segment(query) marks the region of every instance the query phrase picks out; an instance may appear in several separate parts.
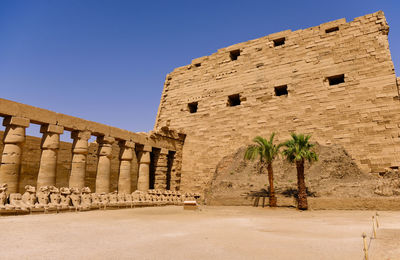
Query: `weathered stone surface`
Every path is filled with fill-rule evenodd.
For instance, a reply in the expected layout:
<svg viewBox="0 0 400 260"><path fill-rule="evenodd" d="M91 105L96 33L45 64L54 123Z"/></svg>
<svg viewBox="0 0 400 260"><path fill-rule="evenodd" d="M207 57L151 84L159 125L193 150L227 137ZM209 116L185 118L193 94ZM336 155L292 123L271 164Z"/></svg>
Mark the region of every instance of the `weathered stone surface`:
<svg viewBox="0 0 400 260"><path fill-rule="evenodd" d="M348 23L343 19L296 31L283 31L221 49L209 56L193 60L191 65L178 68L167 75L154 129L173 129L187 134L182 156L182 190L202 191L209 186L217 165L223 157L250 143L256 135L268 136L273 132L277 133L276 140L280 142L287 140L291 132L311 134L313 140L323 145L336 144L342 145L363 172L380 172L389 167L400 166L400 141L399 137L400 105L398 97L397 81L388 45L388 26L382 11L357 18Z"/></svg>
<svg viewBox="0 0 400 260"><path fill-rule="evenodd" d="M0 183L8 183L8 189L10 193L16 193L18 190L18 185L20 173L22 153L22 147L25 140L25 128L29 126L29 120L24 118L12 117L6 117L3 121L3 125L7 127L5 133L3 140L4 146L2 153L0 169Z"/></svg>
<svg viewBox="0 0 400 260"><path fill-rule="evenodd" d="M131 140L136 143L153 146L151 147L166 148L172 150L176 150L177 144L181 142L177 140L174 141L171 137L167 138L163 135L159 135L158 133L152 133L152 136L145 134L136 133L102 124L67 115L32 106L4 99L0 98L0 116L7 117L13 116L14 117L29 119L33 123L43 125L51 124L54 125L60 125L64 126L65 130L71 131L78 130L82 131L85 130L89 131L96 136L110 136L117 139L124 140Z"/></svg>
<svg viewBox="0 0 400 260"><path fill-rule="evenodd" d="M28 127L30 122L41 125L41 131L43 135L39 151L39 146L35 139L29 139L35 144L29 143L23 153L22 174L18 175L18 164L4 165L3 172L8 182L14 182L15 185L10 183L10 190L21 191L25 185L34 185L69 186L68 182L77 187L87 186L95 190L96 171L100 170L100 178L105 178L109 175L112 180L118 180L119 158L119 146L111 143L115 140L127 142L126 146L132 148L124 151L120 160L126 160L122 164L125 173L131 173L130 183L124 183L125 187L136 187L137 179L132 174L137 174L137 165L136 154L133 150L135 143L151 152L152 147L159 149L165 148L171 151L182 149L185 135L169 129L164 129L160 131L147 133L136 133L66 115L0 98L0 116L4 117L3 125L10 125L6 129L7 133L0 145L7 144L6 146L20 146L11 148L7 147L4 151L13 151L3 156L6 161L15 160L17 155L21 156L22 144L25 138L25 127ZM71 137L74 141L71 156L71 147L65 150L61 148L61 157L57 156L60 147L59 136L65 130L71 131ZM92 135L97 136L100 143L106 143L98 149L95 145L88 147L87 140ZM111 185L112 191L118 188L118 182L111 181L109 185L104 183L105 187ZM130 171L127 161L128 156L133 158ZM107 154L114 154L112 161ZM39 156L42 162L37 161ZM82 186L83 175L85 180ZM92 147L97 150L92 152ZM25 152L29 156L24 156ZM99 161L97 155L101 157Z"/></svg>
<svg viewBox="0 0 400 260"><path fill-rule="evenodd" d="M99 156L97 169L96 184L96 193L104 193L102 192L109 193L110 191L110 185L111 169L112 147L113 142L114 143L115 139L111 137L102 136L97 138L97 141L99 145L98 156Z"/></svg>
<svg viewBox="0 0 400 260"><path fill-rule="evenodd" d="M57 157L58 152L60 143L60 134L62 134L64 130L63 126L53 125L43 125L40 130L43 135L41 145L42 150L40 162L39 169L37 184L37 188L44 186L55 186L56 184Z"/></svg>
<svg viewBox="0 0 400 260"><path fill-rule="evenodd" d="M42 125L41 129L41 133L51 133L62 134L64 131L64 127L59 125L55 125L50 124L46 125Z"/></svg>
<svg viewBox="0 0 400 260"><path fill-rule="evenodd" d="M7 183L9 186L8 190L13 193L18 192L18 182L20 171L21 166L22 146L19 142L18 144L5 144L3 149L0 170L0 183Z"/></svg>
<svg viewBox="0 0 400 260"><path fill-rule="evenodd" d="M152 150L150 146L145 146L143 149L141 156L139 165L138 182L137 189L140 191L146 191L149 189L150 185L150 165L151 161L150 154L151 150Z"/></svg>
<svg viewBox="0 0 400 260"><path fill-rule="evenodd" d="M6 126L11 125L25 127L23 128L29 127L30 123L30 120L26 118L13 116L8 116L6 117L5 117L3 122L3 126Z"/></svg>
<svg viewBox="0 0 400 260"><path fill-rule="evenodd" d="M23 148L21 163L21 167L19 183L17 192L22 193L25 191L25 186L28 185L37 186L37 179L39 168L41 150L40 148L41 138L27 136ZM56 187L68 187L72 162L72 143L60 142L60 148L58 152L56 178ZM88 150L85 179L85 186L88 186L93 192L95 190L95 186L97 166L98 158L97 153L98 147L97 143L91 143ZM118 186L119 164L119 146L114 142L112 151L111 168L111 190L116 190ZM132 167L131 172L131 189L135 190L137 186L138 170L138 163L136 153L133 153ZM0 141L0 150L3 150L4 144ZM3 138L4 132L0 132L0 139Z"/></svg>
<svg viewBox="0 0 400 260"><path fill-rule="evenodd" d="M120 162L119 173L118 188L118 192L124 194L130 194L131 192L131 173L130 175L131 170L134 151L135 144L133 142L127 141L121 141L120 143L119 141L120 151Z"/></svg>
<svg viewBox="0 0 400 260"><path fill-rule="evenodd" d="M91 137L91 132L89 131L72 131L71 133L71 137L73 140L73 148L72 150L74 154L87 154L88 152L88 141Z"/></svg>
<svg viewBox="0 0 400 260"><path fill-rule="evenodd" d="M72 154L71 171L69 181L69 188L83 188L85 185L85 181L86 167L88 148L89 148L88 143L89 138L90 139L91 135L90 131L72 131L71 134L71 138L73 138Z"/></svg>
<svg viewBox="0 0 400 260"><path fill-rule="evenodd" d="M165 190L167 187L167 183L168 163L168 150L162 148L159 152L154 155L155 178L154 184L154 188L157 189Z"/></svg>

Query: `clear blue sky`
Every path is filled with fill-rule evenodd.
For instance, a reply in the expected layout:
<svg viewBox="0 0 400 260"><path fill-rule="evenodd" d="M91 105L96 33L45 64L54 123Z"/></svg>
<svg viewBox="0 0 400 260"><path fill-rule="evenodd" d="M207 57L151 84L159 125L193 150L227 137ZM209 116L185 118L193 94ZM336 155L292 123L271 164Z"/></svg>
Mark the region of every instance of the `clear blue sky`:
<svg viewBox="0 0 400 260"><path fill-rule="evenodd" d="M338 1L234 1L179 1L69 0L45 1L1 0L0 5L0 97L110 125L133 131L150 131L153 127L166 74L176 67L190 64L191 59L211 54L220 48L287 29L302 29L344 17L349 21L356 17L380 10L384 11L390 26L389 38L393 61L400 76L400 1Z"/></svg>

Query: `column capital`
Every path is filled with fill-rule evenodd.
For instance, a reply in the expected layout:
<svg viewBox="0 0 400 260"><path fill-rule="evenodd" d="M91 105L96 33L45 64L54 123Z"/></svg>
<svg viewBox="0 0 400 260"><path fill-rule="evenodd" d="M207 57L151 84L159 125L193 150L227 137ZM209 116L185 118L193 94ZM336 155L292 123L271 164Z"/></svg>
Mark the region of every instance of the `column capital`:
<svg viewBox="0 0 400 260"><path fill-rule="evenodd" d="M113 144L115 142L115 138L110 136L97 136L97 140L96 138L97 143L102 144Z"/></svg>
<svg viewBox="0 0 400 260"><path fill-rule="evenodd" d="M89 140L91 137L91 132L88 130L81 130L83 131L77 130L75 130L71 132L71 138L74 139L80 139Z"/></svg>
<svg viewBox="0 0 400 260"><path fill-rule="evenodd" d="M88 152L88 146L89 148L88 140L89 140L91 136L91 132L86 130L82 131L81 131L76 130L71 132L71 138L73 139L72 152L74 154L87 154Z"/></svg>
<svg viewBox="0 0 400 260"><path fill-rule="evenodd" d="M63 134L64 130L64 127L59 125L47 124L43 124L45 125L41 125L40 132L43 133L48 133Z"/></svg>
<svg viewBox="0 0 400 260"><path fill-rule="evenodd" d="M121 140L120 142L119 140L120 152L120 160L127 160L129 161L133 159L133 150L135 147L135 143L131 141Z"/></svg>
<svg viewBox="0 0 400 260"><path fill-rule="evenodd" d="M135 148L135 143L133 141L121 140L119 142L119 146L122 148Z"/></svg>
<svg viewBox="0 0 400 260"><path fill-rule="evenodd" d="M29 127L30 123L30 120L26 118L20 117L8 116L4 118L3 122L3 126L12 125L14 125L26 128Z"/></svg>
<svg viewBox="0 0 400 260"><path fill-rule="evenodd" d="M21 144L25 142L25 128L29 126L29 120L25 118L17 117L6 117L3 122L3 125L6 126L6 130L3 137L3 143L6 144Z"/></svg>
<svg viewBox="0 0 400 260"><path fill-rule="evenodd" d="M149 145L144 145L143 150L145 152L151 152L152 151L152 147Z"/></svg>

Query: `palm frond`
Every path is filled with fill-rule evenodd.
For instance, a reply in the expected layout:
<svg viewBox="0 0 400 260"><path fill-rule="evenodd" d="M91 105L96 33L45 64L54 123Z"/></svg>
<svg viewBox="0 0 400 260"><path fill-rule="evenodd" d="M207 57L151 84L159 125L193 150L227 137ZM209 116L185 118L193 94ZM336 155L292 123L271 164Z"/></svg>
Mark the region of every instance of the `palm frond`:
<svg viewBox="0 0 400 260"><path fill-rule="evenodd" d="M300 161L305 160L309 161L310 163L318 160L318 156L314 150L313 151L314 144L310 143L309 140L311 137L311 135L298 134L292 133L291 136L293 138L287 141L282 145L286 148L282 151L282 155L290 162Z"/></svg>
<svg viewBox="0 0 400 260"><path fill-rule="evenodd" d="M272 162L277 156L282 145L281 144L277 145L276 146L273 142L275 134L273 132L268 140L260 136L256 136L253 140L253 142L257 144L255 145L250 145L247 149L245 155L245 159L252 160L258 158L262 161L264 161L268 163Z"/></svg>
<svg viewBox="0 0 400 260"><path fill-rule="evenodd" d="M259 154L259 147L252 145L248 147L245 153L244 158L248 160L253 160L257 158Z"/></svg>

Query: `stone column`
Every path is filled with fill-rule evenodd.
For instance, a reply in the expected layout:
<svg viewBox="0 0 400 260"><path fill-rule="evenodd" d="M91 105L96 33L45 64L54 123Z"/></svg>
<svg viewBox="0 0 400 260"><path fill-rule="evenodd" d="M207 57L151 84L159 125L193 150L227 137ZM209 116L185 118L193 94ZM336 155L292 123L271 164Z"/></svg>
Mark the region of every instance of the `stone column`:
<svg viewBox="0 0 400 260"><path fill-rule="evenodd" d="M41 143L41 147L42 151L41 155L39 171L37 182L37 188L50 185L55 186L56 182L57 156L60 144L60 134L62 134L64 130L64 126L55 125L42 125L40 131L43 135Z"/></svg>
<svg viewBox="0 0 400 260"><path fill-rule="evenodd" d="M2 155L0 169L0 183L8 183L8 193L14 193L18 192L19 174L20 174L21 164L22 146L25 140L25 128L29 126L30 122L29 119L18 117L7 117L3 120L3 124L6 128L4 135L3 140L4 145Z"/></svg>
<svg viewBox="0 0 400 260"><path fill-rule="evenodd" d="M171 157L171 167L170 172L171 176L170 183L170 190L176 190L176 191L180 190L181 170L181 153L180 151L176 151Z"/></svg>
<svg viewBox="0 0 400 260"><path fill-rule="evenodd" d="M168 162L168 150L163 148L157 156L156 155L154 159L155 169L155 179L154 188L156 189L160 189L165 190L167 187L167 182Z"/></svg>
<svg viewBox="0 0 400 260"><path fill-rule="evenodd" d="M72 160L70 177L69 182L69 188L83 188L85 184L86 166L88 150L88 141L91 136L91 131L71 131L71 137L74 141L73 140L72 153Z"/></svg>
<svg viewBox="0 0 400 260"><path fill-rule="evenodd" d="M98 150L98 162L96 180L96 193L103 193L101 192L110 193L110 183L111 167L112 149L112 145L115 140L113 137L107 136L101 136L96 138L99 145Z"/></svg>
<svg viewBox="0 0 400 260"><path fill-rule="evenodd" d="M121 141L119 142L120 150L120 162L119 173L118 188L118 192L121 193L130 194L131 192L131 167L133 156L133 150L135 147L135 143L134 143L130 141Z"/></svg>
<svg viewBox="0 0 400 260"><path fill-rule="evenodd" d="M150 152L152 151L152 147L147 145L143 148L142 154L139 165L139 168L137 189L141 191L146 191L149 189L150 179L150 163L151 161L150 156Z"/></svg>

